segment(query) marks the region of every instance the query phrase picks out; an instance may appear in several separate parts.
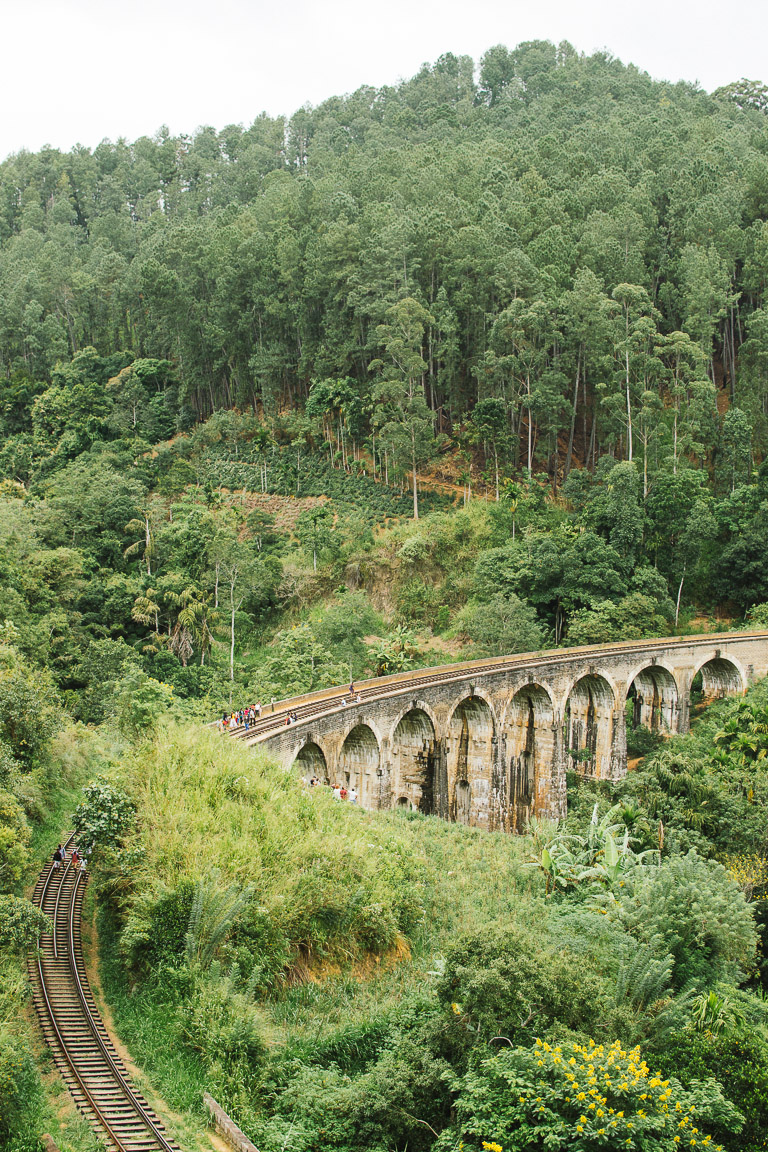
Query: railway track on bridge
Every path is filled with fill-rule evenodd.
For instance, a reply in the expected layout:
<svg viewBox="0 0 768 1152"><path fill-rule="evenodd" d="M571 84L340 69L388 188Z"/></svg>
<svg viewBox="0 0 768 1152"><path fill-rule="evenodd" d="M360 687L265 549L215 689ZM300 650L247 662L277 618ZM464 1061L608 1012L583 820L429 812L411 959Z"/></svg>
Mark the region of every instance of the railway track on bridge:
<svg viewBox="0 0 768 1152"><path fill-rule="evenodd" d="M71 853L59 870L49 865L40 873L32 901L52 919L53 931L42 935L38 954L28 962L34 993L34 1004L44 1036L52 1052L54 1061L80 1111L90 1120L94 1132L104 1140L111 1152L181 1152L167 1135L161 1122L133 1083L105 1028L89 986L83 958L81 936L81 908L88 876L72 866ZM65 847L71 848L72 836Z"/></svg>
<svg viewBox="0 0 768 1152"><path fill-rule="evenodd" d="M356 690L362 704L437 685L458 682L501 672L523 671L533 666L538 670L569 663L577 655L597 661L620 652L641 657L662 647L696 647L744 639L748 636L768 636L768 631L757 630L753 633L741 632L706 634L682 638L667 637L569 649L558 649L539 653L497 658L421 670L362 682ZM267 711L246 730L243 726L229 730L229 734L250 744L257 743L280 734L285 729L285 719L289 712L295 712L298 722L307 722L318 719L343 707L341 703L342 696L348 695L342 686L275 703L275 712Z"/></svg>

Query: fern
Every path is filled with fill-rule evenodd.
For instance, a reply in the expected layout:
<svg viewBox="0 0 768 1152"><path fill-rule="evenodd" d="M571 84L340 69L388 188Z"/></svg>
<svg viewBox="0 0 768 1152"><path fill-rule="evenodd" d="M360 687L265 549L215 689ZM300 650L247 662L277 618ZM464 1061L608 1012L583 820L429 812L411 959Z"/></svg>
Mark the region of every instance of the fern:
<svg viewBox="0 0 768 1152"><path fill-rule="evenodd" d="M238 916L247 906L253 896L253 889L250 885L243 888L236 884L222 887L219 869L213 869L208 877L202 878L197 883L185 938L185 947L187 958L191 965L207 969L215 955L218 947L224 939Z"/></svg>
<svg viewBox="0 0 768 1152"><path fill-rule="evenodd" d="M638 944L633 948L627 949L621 959L617 975L615 998L617 1005L627 1001L635 1008L641 1010L665 997L669 991L673 967L673 957L667 953L661 956L649 946Z"/></svg>

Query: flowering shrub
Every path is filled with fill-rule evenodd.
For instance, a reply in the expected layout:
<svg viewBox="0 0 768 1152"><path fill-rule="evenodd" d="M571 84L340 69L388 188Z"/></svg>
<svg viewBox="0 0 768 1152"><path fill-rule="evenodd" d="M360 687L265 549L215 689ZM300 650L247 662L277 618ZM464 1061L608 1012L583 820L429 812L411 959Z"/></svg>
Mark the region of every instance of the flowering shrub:
<svg viewBox="0 0 768 1152"><path fill-rule="evenodd" d="M723 1096L715 1080L694 1081L688 1092L674 1079L664 1080L650 1071L637 1049L625 1050L618 1041L609 1047L593 1043L553 1047L537 1038L534 1048L507 1048L486 1059L464 1076L457 1105L457 1125L441 1136L435 1147L443 1152L479 1150L498 1152L547 1149L589 1152L599 1149L626 1149L638 1152L673 1152L679 1148L722 1149L701 1128L702 1123L715 1123L728 1130L739 1131L744 1119Z"/></svg>

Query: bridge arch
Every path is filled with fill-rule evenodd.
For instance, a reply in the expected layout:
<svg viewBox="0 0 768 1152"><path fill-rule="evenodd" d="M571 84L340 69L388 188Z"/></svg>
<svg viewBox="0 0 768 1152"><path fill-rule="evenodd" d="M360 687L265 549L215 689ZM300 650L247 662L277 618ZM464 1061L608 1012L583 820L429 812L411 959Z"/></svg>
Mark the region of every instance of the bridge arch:
<svg viewBox="0 0 768 1152"><path fill-rule="evenodd" d="M606 778L610 776L611 754L613 741L614 713L617 696L615 689L605 676L595 671L591 671L574 682L567 695L564 713L564 731L569 764L581 774Z"/></svg>
<svg viewBox="0 0 768 1152"><path fill-rule="evenodd" d="M438 742L438 725L434 714L427 704L422 701L413 700L408 708L403 710L393 728L390 740L391 748L391 789L398 802L407 797L413 807L425 814L430 814L440 809L443 790L438 772L440 753Z"/></svg>
<svg viewBox="0 0 768 1152"><path fill-rule="evenodd" d="M320 745L309 738L298 748L293 758L293 766L298 767L304 777L310 779L314 776L318 777L322 782L327 784L331 782L326 757Z"/></svg>
<svg viewBox="0 0 768 1152"><path fill-rule="evenodd" d="M703 699L712 699L744 693L748 686L748 680L739 662L731 654L724 658L717 649L714 655L704 659L696 666L692 680L692 686L698 675L701 675Z"/></svg>
<svg viewBox="0 0 768 1152"><path fill-rule="evenodd" d="M446 748L448 793L450 818L458 822L475 825L488 823L492 772L495 752L497 725L493 706L483 695L473 691L456 705L448 723Z"/></svg>
<svg viewBox="0 0 768 1152"><path fill-rule="evenodd" d="M351 727L342 744L339 759L339 774L348 788L355 788L358 792L358 801L361 806L368 808L380 807L381 777L381 764L380 743L372 725L367 722L360 721Z"/></svg>
<svg viewBox="0 0 768 1152"><path fill-rule="evenodd" d="M509 761L508 812L509 827L511 832L525 832L530 816L536 813L547 785L551 778L555 761L557 739L554 703L549 691L540 683L531 680L516 691L509 702L505 716L506 746Z"/></svg>
<svg viewBox="0 0 768 1152"><path fill-rule="evenodd" d="M652 731L660 733L672 733L678 731L679 693L677 681L672 671L662 662L657 660L633 672L627 679L627 699L632 701L632 716L631 721L633 728L642 725Z"/></svg>

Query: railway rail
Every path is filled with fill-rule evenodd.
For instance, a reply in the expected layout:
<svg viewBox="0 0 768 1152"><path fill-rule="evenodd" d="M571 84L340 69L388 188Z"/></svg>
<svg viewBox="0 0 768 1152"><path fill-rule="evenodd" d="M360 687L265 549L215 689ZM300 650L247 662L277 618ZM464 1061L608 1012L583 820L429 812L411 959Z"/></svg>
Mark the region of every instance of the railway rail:
<svg viewBox="0 0 768 1152"><path fill-rule="evenodd" d="M178 1146L166 1135L163 1125L139 1091L132 1085L130 1077L104 1026L89 985L84 965L81 937L81 908L88 875L72 865L71 851L59 870L49 865L41 871L32 900L52 920L52 932L42 934L37 955L28 962L34 990L34 1003L44 1036L52 1052L55 1063L77 1105L112 1152L180 1152ZM64 848L70 849L74 838L70 836Z"/></svg>
<svg viewBox="0 0 768 1152"><path fill-rule="evenodd" d="M595 660L621 652L641 656L660 647L692 647L711 646L714 639L724 644L730 639L743 640L747 634L743 632L706 634L681 638L668 637L548 651L481 660L402 673L361 682L355 691L362 703L399 695L406 695L416 689L481 677L487 674L528 669L533 666L542 670L568 663L577 655L591 658ZM286 716L294 712L299 723L317 719L343 707L340 700L349 693L342 687L337 687L277 702L273 713L269 708L246 730L244 725L229 729L229 734L248 743L259 743L280 733L284 729ZM768 632L760 630L748 635L768 636Z"/></svg>

